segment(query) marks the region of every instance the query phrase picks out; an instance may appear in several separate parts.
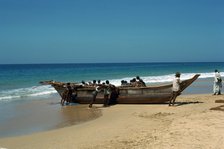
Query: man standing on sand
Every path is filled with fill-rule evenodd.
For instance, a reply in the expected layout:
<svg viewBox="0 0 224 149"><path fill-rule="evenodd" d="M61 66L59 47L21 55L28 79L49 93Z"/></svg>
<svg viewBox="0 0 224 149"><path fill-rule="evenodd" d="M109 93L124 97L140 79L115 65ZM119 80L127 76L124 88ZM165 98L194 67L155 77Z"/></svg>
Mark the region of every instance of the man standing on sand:
<svg viewBox="0 0 224 149"><path fill-rule="evenodd" d="M102 106L106 107L109 106L109 102L111 91L111 85L107 79L106 82L104 90L104 105Z"/></svg>
<svg viewBox="0 0 224 149"><path fill-rule="evenodd" d="M92 99L89 105L89 108L92 108L92 106L96 99L97 94L103 90L105 86L103 85L105 84L100 84L100 81L97 82L99 83L94 85L95 89L95 91L93 91L92 95L93 95Z"/></svg>
<svg viewBox="0 0 224 149"><path fill-rule="evenodd" d="M111 104L112 101L113 104L116 103L116 99L118 95L116 89L116 87L112 84L110 84L110 83L107 79L106 82L104 90L104 105L102 106L107 107Z"/></svg>
<svg viewBox="0 0 224 149"><path fill-rule="evenodd" d="M180 73L178 72L176 72L175 77L173 81L172 94L169 102L169 106L171 106L171 102L173 106L175 102L177 96L180 95L180 82L181 84L180 77Z"/></svg>
<svg viewBox="0 0 224 149"><path fill-rule="evenodd" d="M69 82L64 86L66 89L62 95L61 104L63 106L65 101L67 102L65 103L70 103L71 102L73 90Z"/></svg>
<svg viewBox="0 0 224 149"><path fill-rule="evenodd" d="M214 84L213 89L214 94L212 95L221 95L222 81L221 75L220 74L218 70L215 70Z"/></svg>

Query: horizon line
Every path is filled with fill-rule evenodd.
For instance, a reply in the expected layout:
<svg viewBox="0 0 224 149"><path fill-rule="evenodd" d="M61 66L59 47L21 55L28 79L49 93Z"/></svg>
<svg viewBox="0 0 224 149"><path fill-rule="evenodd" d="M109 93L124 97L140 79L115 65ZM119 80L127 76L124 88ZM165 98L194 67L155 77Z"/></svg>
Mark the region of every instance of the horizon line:
<svg viewBox="0 0 224 149"><path fill-rule="evenodd" d="M181 62L182 61L167 62L163 61L165 62L70 62L54 63L6 63L0 64L1 65L46 65L61 64L126 64L141 63L224 63L220 61L204 61L198 62L200 61L196 62L192 61L193 62L183 62L185 61Z"/></svg>

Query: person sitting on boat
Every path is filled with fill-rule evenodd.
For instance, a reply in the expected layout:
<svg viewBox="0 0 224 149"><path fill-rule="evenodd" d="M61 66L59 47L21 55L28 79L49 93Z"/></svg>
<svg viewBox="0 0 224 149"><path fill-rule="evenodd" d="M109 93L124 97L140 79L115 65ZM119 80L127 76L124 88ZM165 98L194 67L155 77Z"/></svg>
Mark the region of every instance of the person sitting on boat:
<svg viewBox="0 0 224 149"><path fill-rule="evenodd" d="M181 81L180 80L180 75L182 75L178 72L176 72L175 77L173 80L172 93L169 103L169 107L172 103L173 106L175 102L177 96L180 95L180 85Z"/></svg>
<svg viewBox="0 0 224 149"><path fill-rule="evenodd" d="M96 86L96 80L93 80L93 81L92 85L95 86Z"/></svg>
<svg viewBox="0 0 224 149"><path fill-rule="evenodd" d="M132 85L125 80L121 80L121 87L132 87ZM131 79L130 82L132 81Z"/></svg>
<svg viewBox="0 0 224 149"><path fill-rule="evenodd" d="M124 84L124 80L121 80L121 86L122 86L126 85Z"/></svg>
<svg viewBox="0 0 224 149"><path fill-rule="evenodd" d="M88 85L83 79L82 82L81 82L83 86L88 86Z"/></svg>
<svg viewBox="0 0 224 149"><path fill-rule="evenodd" d="M137 86L136 78L132 78L134 79L130 80L130 85L134 87L138 87Z"/></svg>
<svg viewBox="0 0 224 149"><path fill-rule="evenodd" d="M98 79L97 84L101 84L101 80L99 80Z"/></svg>
<svg viewBox="0 0 224 149"><path fill-rule="evenodd" d="M91 82L90 80L86 86L91 87L95 87L96 83L96 80L94 80Z"/></svg>
<svg viewBox="0 0 224 149"><path fill-rule="evenodd" d="M222 81L221 75L220 74L218 70L215 70L214 84L213 89L214 94L212 95L221 95Z"/></svg>
<svg viewBox="0 0 224 149"><path fill-rule="evenodd" d="M127 81L123 80L121 80L121 86L126 86L127 85Z"/></svg>
<svg viewBox="0 0 224 149"><path fill-rule="evenodd" d="M137 83L138 87L145 87L146 85L144 81L138 76L136 76Z"/></svg>

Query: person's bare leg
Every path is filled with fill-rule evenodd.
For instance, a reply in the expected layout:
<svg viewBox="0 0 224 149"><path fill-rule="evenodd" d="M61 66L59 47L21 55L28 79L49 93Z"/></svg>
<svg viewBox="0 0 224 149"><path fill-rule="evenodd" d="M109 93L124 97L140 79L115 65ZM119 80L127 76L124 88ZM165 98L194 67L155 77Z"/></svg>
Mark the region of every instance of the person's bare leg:
<svg viewBox="0 0 224 149"><path fill-rule="evenodd" d="M89 108L92 108L92 106L95 101L97 95L95 94L94 93L92 100L89 105Z"/></svg>
<svg viewBox="0 0 224 149"><path fill-rule="evenodd" d="M173 107L174 106L176 98L177 98L178 92L175 92L174 95L172 103Z"/></svg>
<svg viewBox="0 0 224 149"><path fill-rule="evenodd" d="M65 101L62 97L61 102L62 107L63 106Z"/></svg>
<svg viewBox="0 0 224 149"><path fill-rule="evenodd" d="M174 95L173 91L171 97L169 101L169 106L171 106L171 103L173 99Z"/></svg>

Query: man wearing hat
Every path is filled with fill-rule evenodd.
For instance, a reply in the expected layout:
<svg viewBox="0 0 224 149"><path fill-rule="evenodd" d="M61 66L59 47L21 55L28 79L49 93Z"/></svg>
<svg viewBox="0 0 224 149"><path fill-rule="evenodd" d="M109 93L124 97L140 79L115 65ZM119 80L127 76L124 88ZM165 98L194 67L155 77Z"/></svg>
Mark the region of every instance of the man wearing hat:
<svg viewBox="0 0 224 149"><path fill-rule="evenodd" d="M180 73L178 72L176 72L175 77L173 80L172 94L170 99L169 106L171 105L171 102L173 106L175 102L177 96L180 95L180 82L181 84L180 77Z"/></svg>

